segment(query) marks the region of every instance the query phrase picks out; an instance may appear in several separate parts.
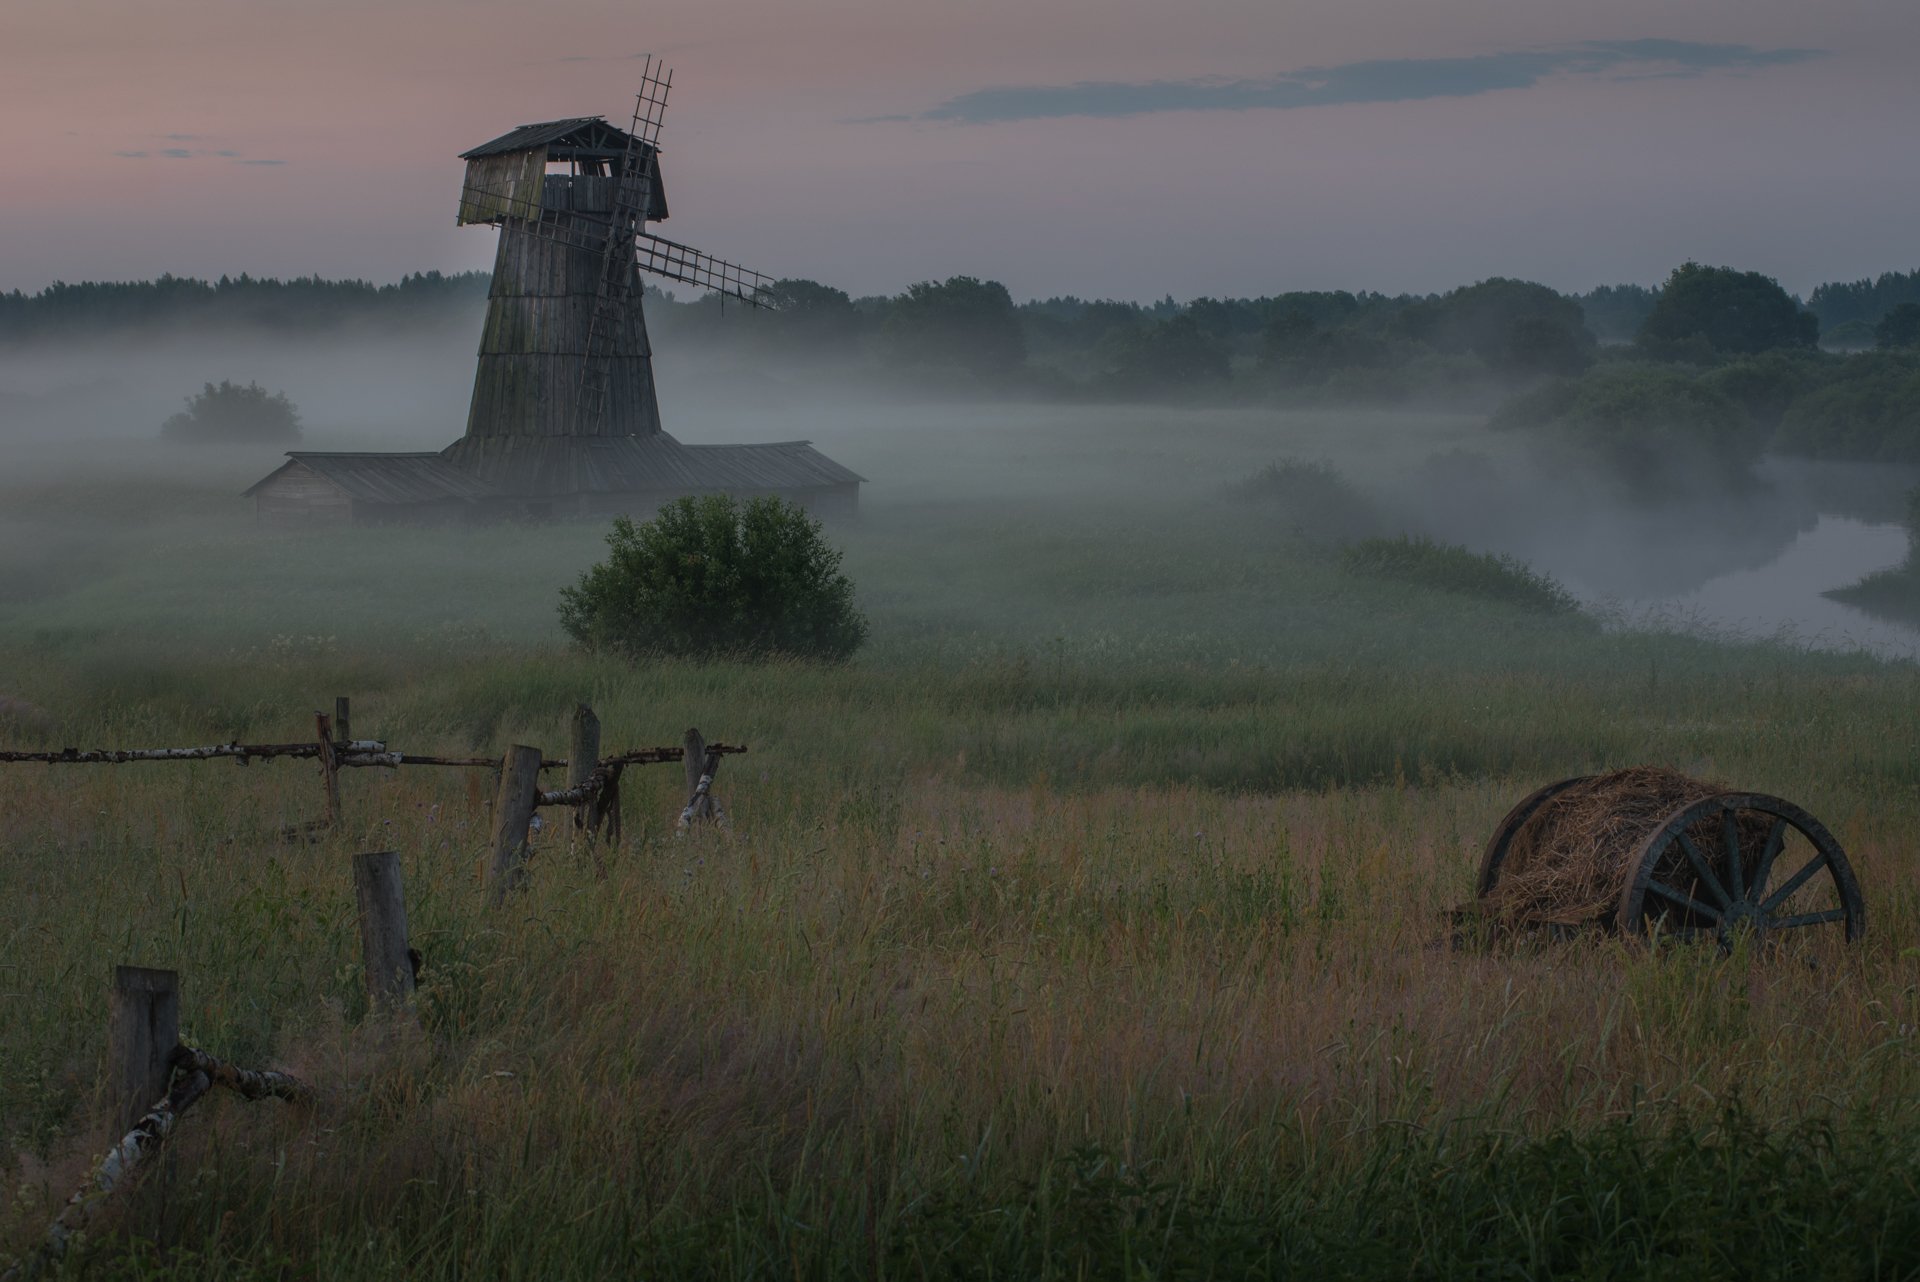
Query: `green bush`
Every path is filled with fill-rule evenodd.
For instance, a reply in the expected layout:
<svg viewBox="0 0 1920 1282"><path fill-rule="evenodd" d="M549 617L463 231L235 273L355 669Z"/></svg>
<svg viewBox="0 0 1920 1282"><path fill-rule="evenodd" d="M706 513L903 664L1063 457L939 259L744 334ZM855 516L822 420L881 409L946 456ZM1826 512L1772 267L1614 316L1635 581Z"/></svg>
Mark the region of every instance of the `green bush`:
<svg viewBox="0 0 1920 1282"><path fill-rule="evenodd" d="M1462 546L1438 543L1426 538L1403 535L1395 538L1373 538L1354 544L1342 554L1342 566L1353 573L1401 581L1511 605L1539 614L1568 615L1579 613L1579 603L1561 584L1508 555L1476 553Z"/></svg>
<svg viewBox="0 0 1920 1282"><path fill-rule="evenodd" d="M1699 380L1707 389L1723 394L1740 406L1755 428L1771 434L1778 426L1792 402L1825 384L1842 363L1837 357L1815 351L1776 350L1737 360L1704 373Z"/></svg>
<svg viewBox="0 0 1920 1282"><path fill-rule="evenodd" d="M298 440L301 430L299 415L284 392L270 393L253 381L241 386L224 380L219 384L205 383L202 392L185 400L186 410L171 416L162 424L161 433L165 439L194 442L281 442Z"/></svg>
<svg viewBox="0 0 1920 1282"><path fill-rule="evenodd" d="M581 647L626 655L798 657L839 661L850 657L865 640L868 624L853 604L853 585L839 570L842 555L824 540L819 524L797 505L769 496L741 502L724 495L680 498L666 505L653 519L641 524L619 517L607 537L610 556L584 573L577 586L561 590L562 627Z"/></svg>
<svg viewBox="0 0 1920 1282"><path fill-rule="evenodd" d="M1790 454L1861 461L1920 463L1920 354L1909 352L1871 352L1847 357L1825 385L1797 399L1787 408L1774 442L1775 448Z"/></svg>

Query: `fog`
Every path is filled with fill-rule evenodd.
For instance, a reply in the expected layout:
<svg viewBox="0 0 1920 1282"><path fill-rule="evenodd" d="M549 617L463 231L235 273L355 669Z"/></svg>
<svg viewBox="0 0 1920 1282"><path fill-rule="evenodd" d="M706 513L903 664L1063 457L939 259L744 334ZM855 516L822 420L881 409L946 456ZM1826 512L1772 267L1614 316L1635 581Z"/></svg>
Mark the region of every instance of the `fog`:
<svg viewBox="0 0 1920 1282"><path fill-rule="evenodd" d="M997 401L931 398L730 344L655 333L656 371L666 429L689 443L806 440L866 477L859 526L878 545L936 521L941 541L966 540L976 529L1055 542L1082 517L1150 528L1174 514L1190 522L1222 507L1225 489L1278 459L1326 460L1367 498L1366 533L1410 533L1511 555L1557 579L1614 625L1674 627L1905 656L1920 654L1920 634L1820 596L1906 556L1900 502L1916 478L1903 470L1768 459L1754 478L1716 477L1710 465L1680 459L1654 493L1630 491L1578 461L1486 427L1485 414L1453 411ZM304 418L303 450L430 450L449 444L463 432L480 321L477 310L428 327L366 326L316 337L195 329L0 348L0 533L0 618L31 627L36 607L157 537L205 540L207 558L254 536L250 504L239 492L279 464L284 446L183 445L158 440L158 425L205 382L252 380L288 394ZM382 534L385 558L404 560L411 535L403 529ZM584 555L599 533L588 528L566 546ZM436 602L438 617L458 617L462 601ZM561 565L554 588L577 568Z"/></svg>

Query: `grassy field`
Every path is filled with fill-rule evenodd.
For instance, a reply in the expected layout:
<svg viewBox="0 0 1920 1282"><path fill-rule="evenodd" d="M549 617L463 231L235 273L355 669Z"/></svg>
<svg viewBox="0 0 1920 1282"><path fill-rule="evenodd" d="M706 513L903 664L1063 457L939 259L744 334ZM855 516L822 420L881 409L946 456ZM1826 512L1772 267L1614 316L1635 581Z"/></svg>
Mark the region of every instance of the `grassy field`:
<svg viewBox="0 0 1920 1282"><path fill-rule="evenodd" d="M616 666L557 645L555 591L596 555L591 527L254 538L225 475L139 486L43 474L8 495L0 693L32 702L0 739L86 746L292 739L333 694L353 695L356 729L410 750L497 753L510 741L560 748L577 699L597 707L611 748L673 741L686 725L753 746L719 777L732 828L677 838L678 768L629 775L627 837L602 876L559 827L544 830L527 894L489 911L479 880L489 782L484 772L353 772L342 831L320 846L284 846L274 834L319 806L307 764L6 767L0 773L0 981L11 1084L0 1092L1 1249L28 1245L105 1142L98 1112L108 973L116 961L180 969L187 1037L223 1058L295 1070L324 1092L312 1113L214 1098L184 1124L170 1178L146 1183L73 1269L86 1277L1903 1277L1920 1275L1920 1097L1915 669L1868 659L1601 629L1590 620L1364 574L1264 510L1221 503L1217 487L1281 453L1327 453L1364 482L1376 425L1293 423L1286 449L1236 423L1181 438L1176 485L1042 484L954 447L944 488L877 444L862 470L898 472L840 538L874 624L873 647L849 667ZM1457 952L1442 945L1495 821L1538 782L1638 761L1668 764L1798 800L1834 828L1862 876L1873 927L1858 948L1818 939L1764 956L1599 939ZM374 847L400 851L423 976L418 1030L367 1020L346 855ZM1472 439L1469 424L1442 418L1397 424L1408 457ZM1088 447L1071 428L1033 440L1036 461Z"/></svg>

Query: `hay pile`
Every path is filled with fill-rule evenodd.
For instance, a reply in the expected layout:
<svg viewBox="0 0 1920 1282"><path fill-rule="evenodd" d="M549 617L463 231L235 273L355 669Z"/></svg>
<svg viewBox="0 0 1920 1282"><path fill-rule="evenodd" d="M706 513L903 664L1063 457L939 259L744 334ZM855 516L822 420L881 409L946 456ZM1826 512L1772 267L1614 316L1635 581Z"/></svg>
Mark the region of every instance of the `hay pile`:
<svg viewBox="0 0 1920 1282"><path fill-rule="evenodd" d="M1639 850L1664 819L1683 806L1730 789L1727 785L1656 767L1635 767L1594 777L1553 796L1522 824L1511 840L1495 885L1482 904L1483 911L1506 927L1611 923L1622 890L1636 872ZM1719 818L1705 819L1688 833L1724 884L1727 873ZM1655 874L1668 884L1704 899L1678 842L1674 843ZM1756 834L1745 831L1751 821L1742 820L1741 846L1755 850L1765 841L1767 825L1763 819Z"/></svg>

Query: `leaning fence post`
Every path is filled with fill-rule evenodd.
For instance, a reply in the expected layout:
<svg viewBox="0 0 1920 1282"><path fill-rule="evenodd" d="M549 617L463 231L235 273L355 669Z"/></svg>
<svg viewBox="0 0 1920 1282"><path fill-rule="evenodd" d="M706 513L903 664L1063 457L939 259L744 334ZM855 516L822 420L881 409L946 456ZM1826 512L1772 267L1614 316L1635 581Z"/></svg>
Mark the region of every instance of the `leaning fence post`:
<svg viewBox="0 0 1920 1282"><path fill-rule="evenodd" d="M110 1014L110 1083L114 1137L125 1134L168 1090L172 1073L170 1056L178 1044L179 1002L178 975L175 971L120 965L115 968Z"/></svg>
<svg viewBox="0 0 1920 1282"><path fill-rule="evenodd" d="M394 1010L404 1007L416 989L412 955L408 943L406 913L399 857L395 851L359 853L352 860L367 992L375 1010Z"/></svg>
<svg viewBox="0 0 1920 1282"><path fill-rule="evenodd" d="M330 827L338 824L340 816L340 795L338 777L338 760L332 740L329 719L325 713L316 711L318 754L323 783L325 806L324 823Z"/></svg>
<svg viewBox="0 0 1920 1282"><path fill-rule="evenodd" d="M527 855L528 829L536 809L542 753L539 748L513 744L503 758L495 797L488 878L492 903L501 904L507 892L522 883Z"/></svg>

